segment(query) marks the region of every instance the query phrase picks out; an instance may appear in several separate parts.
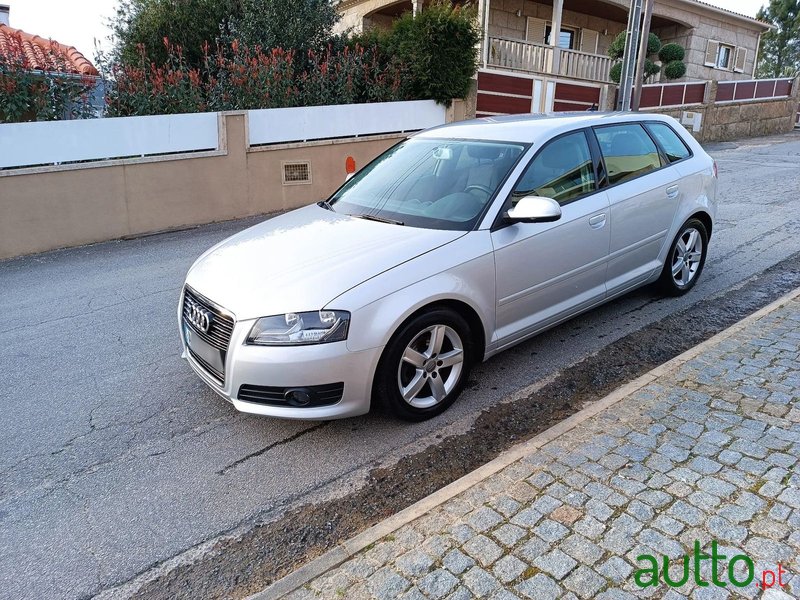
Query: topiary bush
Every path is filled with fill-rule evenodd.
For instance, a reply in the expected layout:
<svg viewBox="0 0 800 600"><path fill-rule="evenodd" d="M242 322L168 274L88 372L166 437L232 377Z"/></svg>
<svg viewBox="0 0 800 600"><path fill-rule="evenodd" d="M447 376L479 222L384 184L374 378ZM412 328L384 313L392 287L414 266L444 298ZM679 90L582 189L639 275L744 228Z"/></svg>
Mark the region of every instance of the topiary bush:
<svg viewBox="0 0 800 600"><path fill-rule="evenodd" d="M618 62L611 66L609 73L609 76L612 81L618 84L620 82L622 67L622 63Z"/></svg>
<svg viewBox="0 0 800 600"><path fill-rule="evenodd" d="M647 50L647 55L657 54L662 46L660 38L655 34L651 32L648 37Z"/></svg>
<svg viewBox="0 0 800 600"><path fill-rule="evenodd" d="M646 57L644 65L644 79L646 80L651 77L657 74L661 71L661 67Z"/></svg>
<svg viewBox="0 0 800 600"><path fill-rule="evenodd" d="M658 57L661 62L665 64L675 61L683 61L685 55L685 51L683 47L676 43L668 43L661 47L661 48L658 52Z"/></svg>
<svg viewBox="0 0 800 600"><path fill-rule="evenodd" d="M621 31L614 39L609 46L607 53L610 58L615 59L621 59L623 56L626 37L626 31Z"/></svg>
<svg viewBox="0 0 800 600"><path fill-rule="evenodd" d="M666 78L671 80L680 78L684 76L687 69L686 64L679 60L675 60L668 63L663 67L663 71Z"/></svg>
<svg viewBox="0 0 800 600"><path fill-rule="evenodd" d="M664 67L660 66L648 58L645 58L643 80L646 81L663 70L666 79L676 79L682 77L686 71L686 66L681 62L685 54L684 48L674 42L662 46L660 40L656 34L650 33L648 37L647 56L657 55L658 59L666 65L673 63L677 64L668 70ZM614 38L610 45L607 53L610 58L619 60L623 57L626 35L627 31L623 31ZM610 79L615 83L619 83L621 76L622 64L618 62L612 65L609 74ZM682 65L682 69L678 65Z"/></svg>

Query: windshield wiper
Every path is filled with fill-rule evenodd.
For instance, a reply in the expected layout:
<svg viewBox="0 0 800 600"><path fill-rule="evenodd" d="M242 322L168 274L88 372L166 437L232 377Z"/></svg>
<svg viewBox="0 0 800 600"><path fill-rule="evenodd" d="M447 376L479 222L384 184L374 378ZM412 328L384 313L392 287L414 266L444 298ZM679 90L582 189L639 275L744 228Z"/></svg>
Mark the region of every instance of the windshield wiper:
<svg viewBox="0 0 800 600"><path fill-rule="evenodd" d="M336 212L333 207L328 200L322 200L318 202L317 201L317 205L330 211L335 212Z"/></svg>
<svg viewBox="0 0 800 600"><path fill-rule="evenodd" d="M391 224L404 226L404 222L392 219L381 217L375 215L367 214L354 214L353 217L374 221Z"/></svg>

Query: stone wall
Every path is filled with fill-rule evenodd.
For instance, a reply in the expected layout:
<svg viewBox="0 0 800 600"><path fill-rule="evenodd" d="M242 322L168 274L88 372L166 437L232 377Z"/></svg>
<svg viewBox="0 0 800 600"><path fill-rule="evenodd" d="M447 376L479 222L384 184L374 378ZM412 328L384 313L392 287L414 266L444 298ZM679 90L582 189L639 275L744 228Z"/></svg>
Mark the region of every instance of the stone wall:
<svg viewBox="0 0 800 600"><path fill-rule="evenodd" d="M682 80L735 79L748 79L752 77L761 26L755 23L699 5L683 5L670 0L656 0L654 14L658 17L652 30L665 43L676 42L686 49L687 74ZM489 35L525 40L527 16L551 21L553 6L538 3L532 0L491 0L489 15ZM580 29L585 28L600 32L597 54L606 55L609 45L618 34L626 28L626 22L579 13L565 8L562 15L562 26ZM707 44L710 39L747 50L744 72L739 73L732 70L704 66ZM628 7L628 0L608 0L606 4ZM662 24L666 20L673 21L668 25Z"/></svg>
<svg viewBox="0 0 800 600"><path fill-rule="evenodd" d="M800 78L796 78L793 85L793 95L788 98L767 99L763 100L717 103L712 100L699 104L676 107L644 109L648 112L655 112L669 115L680 121L684 111L700 113L702 117L702 123L699 132L691 132L701 142L727 141L742 138L785 133L792 130L795 122L797 106L800 101ZM711 88L707 94L707 98L716 98L716 81L709 83Z"/></svg>
<svg viewBox="0 0 800 600"><path fill-rule="evenodd" d="M493 0L490 5L489 20L489 35L525 40L527 17L532 17L551 21L553 7L528 0ZM597 54L606 55L609 45L618 34L626 28L625 23L584 14L564 9L562 16L562 26L580 29L586 28L599 32L598 47ZM517 10L521 11L521 16L516 15Z"/></svg>

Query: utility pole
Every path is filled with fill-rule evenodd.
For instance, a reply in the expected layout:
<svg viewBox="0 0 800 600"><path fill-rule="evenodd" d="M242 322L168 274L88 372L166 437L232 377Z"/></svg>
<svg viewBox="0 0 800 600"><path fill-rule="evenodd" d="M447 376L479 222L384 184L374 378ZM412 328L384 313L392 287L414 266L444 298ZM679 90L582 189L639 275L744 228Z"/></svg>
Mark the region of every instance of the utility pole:
<svg viewBox="0 0 800 600"><path fill-rule="evenodd" d="M638 41L639 35L643 0L631 0L622 67L620 82L619 94L617 102L617 110L625 111L629 111L631 107L631 97L633 89L633 82L635 74L635 66L636 60L635 45Z"/></svg>
<svg viewBox="0 0 800 600"><path fill-rule="evenodd" d="M654 0L644 0L644 14L639 45L639 49L634 81L633 99L631 108L634 112L639 110L642 92L642 86L645 73L644 69L649 38L651 19L653 11Z"/></svg>

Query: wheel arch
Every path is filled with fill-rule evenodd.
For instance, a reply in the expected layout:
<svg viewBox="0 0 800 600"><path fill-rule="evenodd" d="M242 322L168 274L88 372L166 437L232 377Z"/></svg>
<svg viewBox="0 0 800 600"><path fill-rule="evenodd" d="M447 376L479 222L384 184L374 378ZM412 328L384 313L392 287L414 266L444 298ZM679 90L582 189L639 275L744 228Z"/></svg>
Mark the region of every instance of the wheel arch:
<svg viewBox="0 0 800 600"><path fill-rule="evenodd" d="M685 220L688 220L693 218L697 219L701 221L705 227L709 239L711 238L713 226L713 221L709 213L701 210L702 211L697 211L691 215Z"/></svg>
<svg viewBox="0 0 800 600"><path fill-rule="evenodd" d="M419 315L437 308L446 308L455 312L467 321L470 331L470 340L475 350L475 356L482 358L485 353L486 344L484 324L477 312L472 306L461 300L449 298L450 299L442 299L433 301L419 308L412 313L398 325L393 332L390 339L394 338L395 334L412 319Z"/></svg>
<svg viewBox="0 0 800 600"><path fill-rule="evenodd" d="M431 311L442 308L450 310L456 313L466 321L469 327L470 341L474 348L474 354L477 362L482 361L485 354L486 340L484 325L477 311L465 301L454 298L438 298L418 307L401 319L392 330L377 362L372 377L372 384L371 405L375 406L378 384L378 379L377 375L386 359L387 351L396 337L408 323L419 316Z"/></svg>

